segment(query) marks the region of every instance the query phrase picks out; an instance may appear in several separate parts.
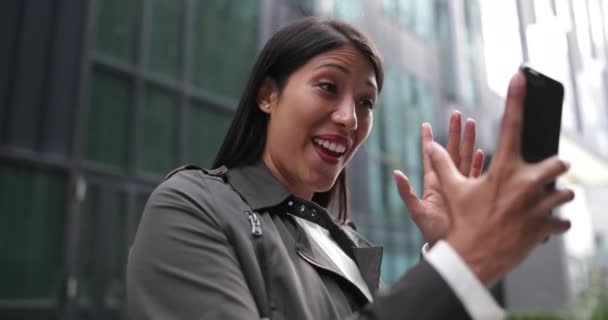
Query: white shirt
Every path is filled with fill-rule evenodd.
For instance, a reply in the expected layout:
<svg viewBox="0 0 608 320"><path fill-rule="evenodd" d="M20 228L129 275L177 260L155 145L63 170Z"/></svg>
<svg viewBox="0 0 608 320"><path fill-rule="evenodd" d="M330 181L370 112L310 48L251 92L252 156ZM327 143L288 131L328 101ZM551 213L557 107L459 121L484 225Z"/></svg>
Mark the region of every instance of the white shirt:
<svg viewBox="0 0 608 320"><path fill-rule="evenodd" d="M355 262L344 252L330 236L328 230L317 224L301 218L294 216L296 220L302 227L305 231L319 246L325 253L335 264L351 283L355 284L360 289L370 302L374 300L367 285L363 279L359 269Z"/></svg>
<svg viewBox="0 0 608 320"><path fill-rule="evenodd" d="M503 309L499 307L491 295L462 259L446 241L438 241L429 252L428 245L424 246L422 252L425 258L437 271L451 288L463 304L472 319L479 320L492 320L505 319L506 315ZM369 301L374 301L371 293L364 281L356 264L337 244L329 235L329 231L319 225L295 216L296 221L300 224L305 231L322 249L332 260L344 275L362 291Z"/></svg>
<svg viewBox="0 0 608 320"><path fill-rule="evenodd" d="M435 244L431 250L427 252L427 247L426 243L422 251L425 258L438 272L453 290L456 295L460 300L471 317L474 319L484 320L505 319L506 315L504 311L496 302L489 292L452 247L447 242L440 240Z"/></svg>

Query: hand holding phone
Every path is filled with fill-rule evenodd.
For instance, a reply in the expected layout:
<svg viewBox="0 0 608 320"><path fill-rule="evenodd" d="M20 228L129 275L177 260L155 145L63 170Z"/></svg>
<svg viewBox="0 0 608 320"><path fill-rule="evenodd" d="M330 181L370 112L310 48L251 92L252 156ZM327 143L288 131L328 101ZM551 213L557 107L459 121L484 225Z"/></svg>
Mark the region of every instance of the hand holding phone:
<svg viewBox="0 0 608 320"><path fill-rule="evenodd" d="M564 95L564 90L563 85L559 82L527 66L522 66L520 69L523 73L526 79L526 93L524 101L522 137L522 155L525 161L533 163L541 161L552 156L557 155L558 151L561 122L562 107ZM554 183L551 183L548 188L554 189Z"/></svg>

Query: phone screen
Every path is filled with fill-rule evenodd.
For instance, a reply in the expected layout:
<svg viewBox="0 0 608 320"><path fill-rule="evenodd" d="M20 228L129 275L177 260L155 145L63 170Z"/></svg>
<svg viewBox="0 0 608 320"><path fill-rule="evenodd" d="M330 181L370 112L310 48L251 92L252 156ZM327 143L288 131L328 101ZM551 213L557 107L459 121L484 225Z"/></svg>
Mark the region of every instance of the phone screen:
<svg viewBox="0 0 608 320"><path fill-rule="evenodd" d="M558 150L564 89L561 83L528 67L524 66L521 69L526 78L526 93L524 103L523 128L522 137L522 154L525 161L530 162L537 162L557 154Z"/></svg>

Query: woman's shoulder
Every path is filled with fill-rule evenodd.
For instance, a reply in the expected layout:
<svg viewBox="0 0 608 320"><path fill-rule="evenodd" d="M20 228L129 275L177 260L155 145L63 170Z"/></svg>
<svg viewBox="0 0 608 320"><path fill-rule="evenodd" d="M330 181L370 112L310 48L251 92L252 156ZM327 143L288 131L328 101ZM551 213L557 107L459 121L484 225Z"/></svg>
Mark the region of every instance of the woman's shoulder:
<svg viewBox="0 0 608 320"><path fill-rule="evenodd" d="M178 201L186 205L198 208L211 209L218 206L217 200L236 196L224 179L224 174L226 171L224 167L213 169L206 169L193 165L186 165L175 169L165 176L164 180L160 183L152 193L150 197L150 201L160 201L164 202L171 201Z"/></svg>
<svg viewBox="0 0 608 320"><path fill-rule="evenodd" d="M230 214L237 211L236 206L240 203L239 197L224 180L225 169L221 168L213 169L206 169L192 165L186 165L178 168L170 172L151 194L146 205L144 212L149 218L163 216L178 218L182 216L196 217L197 221L223 228L233 220L236 214Z"/></svg>
<svg viewBox="0 0 608 320"><path fill-rule="evenodd" d="M188 193L200 193L201 190L213 190L220 186L225 184L223 176L226 171L225 167L222 167L214 169L207 169L194 165L189 164L177 168L168 173L157 189L162 189L166 188Z"/></svg>

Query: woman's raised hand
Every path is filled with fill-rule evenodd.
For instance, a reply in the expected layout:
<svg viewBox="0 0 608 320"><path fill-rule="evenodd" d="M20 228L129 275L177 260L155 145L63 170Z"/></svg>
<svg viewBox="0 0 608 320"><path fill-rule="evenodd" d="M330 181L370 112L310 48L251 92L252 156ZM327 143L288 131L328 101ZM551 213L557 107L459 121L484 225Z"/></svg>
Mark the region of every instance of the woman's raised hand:
<svg viewBox="0 0 608 320"><path fill-rule="evenodd" d="M432 166L437 174L448 210L449 222L447 240L484 284L488 284L496 280L522 261L536 245L540 243L547 235L563 233L570 227L570 222L548 214L552 209L573 199L574 193L570 190L556 190L546 191L545 186L567 171L569 165L555 156L535 164L524 162L521 153L521 140L523 100L525 93L525 77L518 72L510 82L505 112L502 120L497 151L486 174L474 179L462 174L454 162L449 152L435 142L428 145Z"/></svg>
<svg viewBox="0 0 608 320"><path fill-rule="evenodd" d="M444 200L437 175L431 164L429 150L433 143L433 135L431 125L423 122L420 129L423 169L423 193L420 199L406 176L399 170L394 171L394 176L399 193L406 206L412 218L421 231L426 241L432 246L436 241L445 237L448 231L449 221L448 209ZM462 135L462 115L456 111L451 114L449 125L449 138L447 146L447 150L451 159L462 175L466 176L477 177L481 174L483 167L484 153L479 149L474 152L476 132L474 120L469 119L465 122L464 139Z"/></svg>

